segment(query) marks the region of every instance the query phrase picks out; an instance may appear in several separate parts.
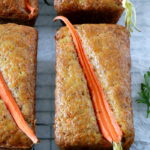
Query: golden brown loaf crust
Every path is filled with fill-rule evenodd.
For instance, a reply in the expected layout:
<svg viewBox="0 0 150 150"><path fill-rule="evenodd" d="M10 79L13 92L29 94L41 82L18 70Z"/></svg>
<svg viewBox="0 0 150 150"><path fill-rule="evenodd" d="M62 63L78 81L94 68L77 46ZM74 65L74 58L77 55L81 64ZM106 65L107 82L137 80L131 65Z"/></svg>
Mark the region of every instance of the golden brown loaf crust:
<svg viewBox="0 0 150 150"><path fill-rule="evenodd" d="M58 15L62 15L67 17L72 23L116 23L119 19L123 11L122 5L120 0L62 0L54 0L54 5Z"/></svg>
<svg viewBox="0 0 150 150"><path fill-rule="evenodd" d="M0 23L13 22L15 22L21 24L27 24L32 25L35 21L38 15L38 0L29 0L30 3L32 7L36 8L35 9L33 17L29 19L29 13L30 13L26 7L25 2L25 0L0 0Z"/></svg>
<svg viewBox="0 0 150 150"><path fill-rule="evenodd" d="M66 27L63 27L57 32L56 37L56 78L55 105L56 109L55 118L55 138L56 142L60 147L65 149L87 147L84 149L93 149L93 147L98 148L98 146L105 147L111 147L111 145L107 143L100 133L92 105L90 96L86 80L83 73L82 69L79 63L75 49L70 33ZM94 24L86 25L77 25L75 26L80 36L85 50L92 64L106 95L108 101L116 119L121 128L123 132L123 136L122 140L125 149L129 148L132 143L133 143L134 137L133 116L132 111L130 90L130 61L129 38L129 34L124 27L118 25Z"/></svg>
<svg viewBox="0 0 150 150"><path fill-rule="evenodd" d="M36 67L37 44L37 32L34 28L13 24L6 24L4 25L0 25L0 69L7 84L13 95L23 114L25 119L28 123L34 130L35 126L35 89ZM0 100L0 149L6 148L11 149L18 150L19 148L28 149L32 147L32 143L30 139L18 128L13 119L2 100Z"/></svg>

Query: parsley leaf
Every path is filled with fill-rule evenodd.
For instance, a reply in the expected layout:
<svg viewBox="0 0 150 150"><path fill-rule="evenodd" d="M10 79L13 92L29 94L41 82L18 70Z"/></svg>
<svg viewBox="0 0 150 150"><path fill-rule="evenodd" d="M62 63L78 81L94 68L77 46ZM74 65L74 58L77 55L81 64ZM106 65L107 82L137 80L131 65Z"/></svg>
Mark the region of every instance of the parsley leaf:
<svg viewBox="0 0 150 150"><path fill-rule="evenodd" d="M142 103L147 105L147 119L150 113L150 71L147 71L144 75L144 83L141 83L141 92L139 92L139 100L138 98L137 103Z"/></svg>

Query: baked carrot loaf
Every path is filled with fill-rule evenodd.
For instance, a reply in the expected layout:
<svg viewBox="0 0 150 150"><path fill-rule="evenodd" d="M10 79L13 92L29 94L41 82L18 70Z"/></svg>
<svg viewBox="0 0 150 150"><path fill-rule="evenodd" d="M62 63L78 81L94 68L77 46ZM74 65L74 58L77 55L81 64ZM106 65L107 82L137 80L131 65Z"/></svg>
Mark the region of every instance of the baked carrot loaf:
<svg viewBox="0 0 150 150"><path fill-rule="evenodd" d="M56 79L55 102L56 111L55 114L55 140L57 145L62 149L68 150L77 149L95 150L102 149L112 149L112 145L105 140L100 131L97 122L92 103L90 93L87 82L77 56L75 47L70 33L67 27L63 27L57 32L56 37ZM75 27L82 41L83 47L90 61L99 80L100 81L108 102L112 110L117 122L121 128L123 135L122 141L124 149L128 149L132 144L134 139L134 135L133 118L131 101L130 76L130 57L129 38L129 34L127 30L123 27L119 25L95 24L85 24L83 25L76 25Z"/></svg>
<svg viewBox="0 0 150 150"><path fill-rule="evenodd" d="M27 123L31 126L34 131L35 128L35 88L36 70L36 66L37 44L37 31L33 28L25 26L13 24L5 24L0 26L0 70L3 76L19 107ZM32 147L32 143L30 139L19 129L8 110L3 102L0 98L0 150L7 149L12 149L16 150L25 149L29 149Z"/></svg>
<svg viewBox="0 0 150 150"><path fill-rule="evenodd" d="M19 24L34 25L36 19L38 15L38 0L0 0L0 23L5 23L14 22ZM27 6L28 5L29 5L34 8L34 10L32 16L28 16L30 15L30 11Z"/></svg>
<svg viewBox="0 0 150 150"><path fill-rule="evenodd" d="M119 19L123 11L122 4L120 0L69 0L62 0L64 1L58 0L54 0L54 5L58 15L66 16L72 23L116 23Z"/></svg>

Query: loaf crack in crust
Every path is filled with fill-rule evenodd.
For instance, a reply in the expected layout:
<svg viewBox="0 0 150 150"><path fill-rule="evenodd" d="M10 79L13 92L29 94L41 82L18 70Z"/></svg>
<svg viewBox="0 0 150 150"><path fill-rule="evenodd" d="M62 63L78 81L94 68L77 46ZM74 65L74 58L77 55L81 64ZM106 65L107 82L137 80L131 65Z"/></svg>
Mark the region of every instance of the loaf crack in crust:
<svg viewBox="0 0 150 150"><path fill-rule="evenodd" d="M6 82L14 97L19 107L22 112L25 119L28 123L34 130L35 126L35 85L36 71L37 39L37 31L30 27L13 24L6 24L4 25L0 25L0 69ZM32 144L31 140L18 128L11 115L7 109L3 101L1 99L0 102L0 149L6 148L11 149L23 149L21 148L27 149L31 148Z"/></svg>
<svg viewBox="0 0 150 150"><path fill-rule="evenodd" d="M56 78L55 105L56 109L55 118L55 139L57 144L63 149L78 149L86 148L90 149L109 148L111 149L111 144L108 143L101 134L99 130L93 108L89 89L77 56L73 41L69 31L68 31L67 27L63 27L57 32L56 37ZM131 102L130 75L130 61L129 38L129 34L124 27L117 25L95 24L87 25L76 25L75 27L77 30L82 41L83 47L90 61L94 68L96 74L102 86L108 102L112 110L115 117L123 132L123 136L122 140L124 149L128 149L133 142L134 136L133 118Z"/></svg>

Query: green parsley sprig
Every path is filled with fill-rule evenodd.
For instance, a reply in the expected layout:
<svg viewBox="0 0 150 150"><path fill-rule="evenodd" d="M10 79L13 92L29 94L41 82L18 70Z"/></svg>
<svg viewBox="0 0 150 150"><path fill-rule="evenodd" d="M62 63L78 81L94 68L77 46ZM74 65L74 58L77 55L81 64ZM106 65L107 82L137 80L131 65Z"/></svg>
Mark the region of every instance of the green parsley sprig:
<svg viewBox="0 0 150 150"><path fill-rule="evenodd" d="M130 0L122 0L122 5L125 10L125 22L126 28L130 31L128 32L133 32L133 28L140 32L140 31L136 26L136 11L133 4Z"/></svg>
<svg viewBox="0 0 150 150"><path fill-rule="evenodd" d="M146 117L147 115L147 119L150 113L150 71L147 71L144 75L144 81L141 85L141 92L139 94L140 97L137 101L137 103L142 103L147 105L147 113Z"/></svg>

